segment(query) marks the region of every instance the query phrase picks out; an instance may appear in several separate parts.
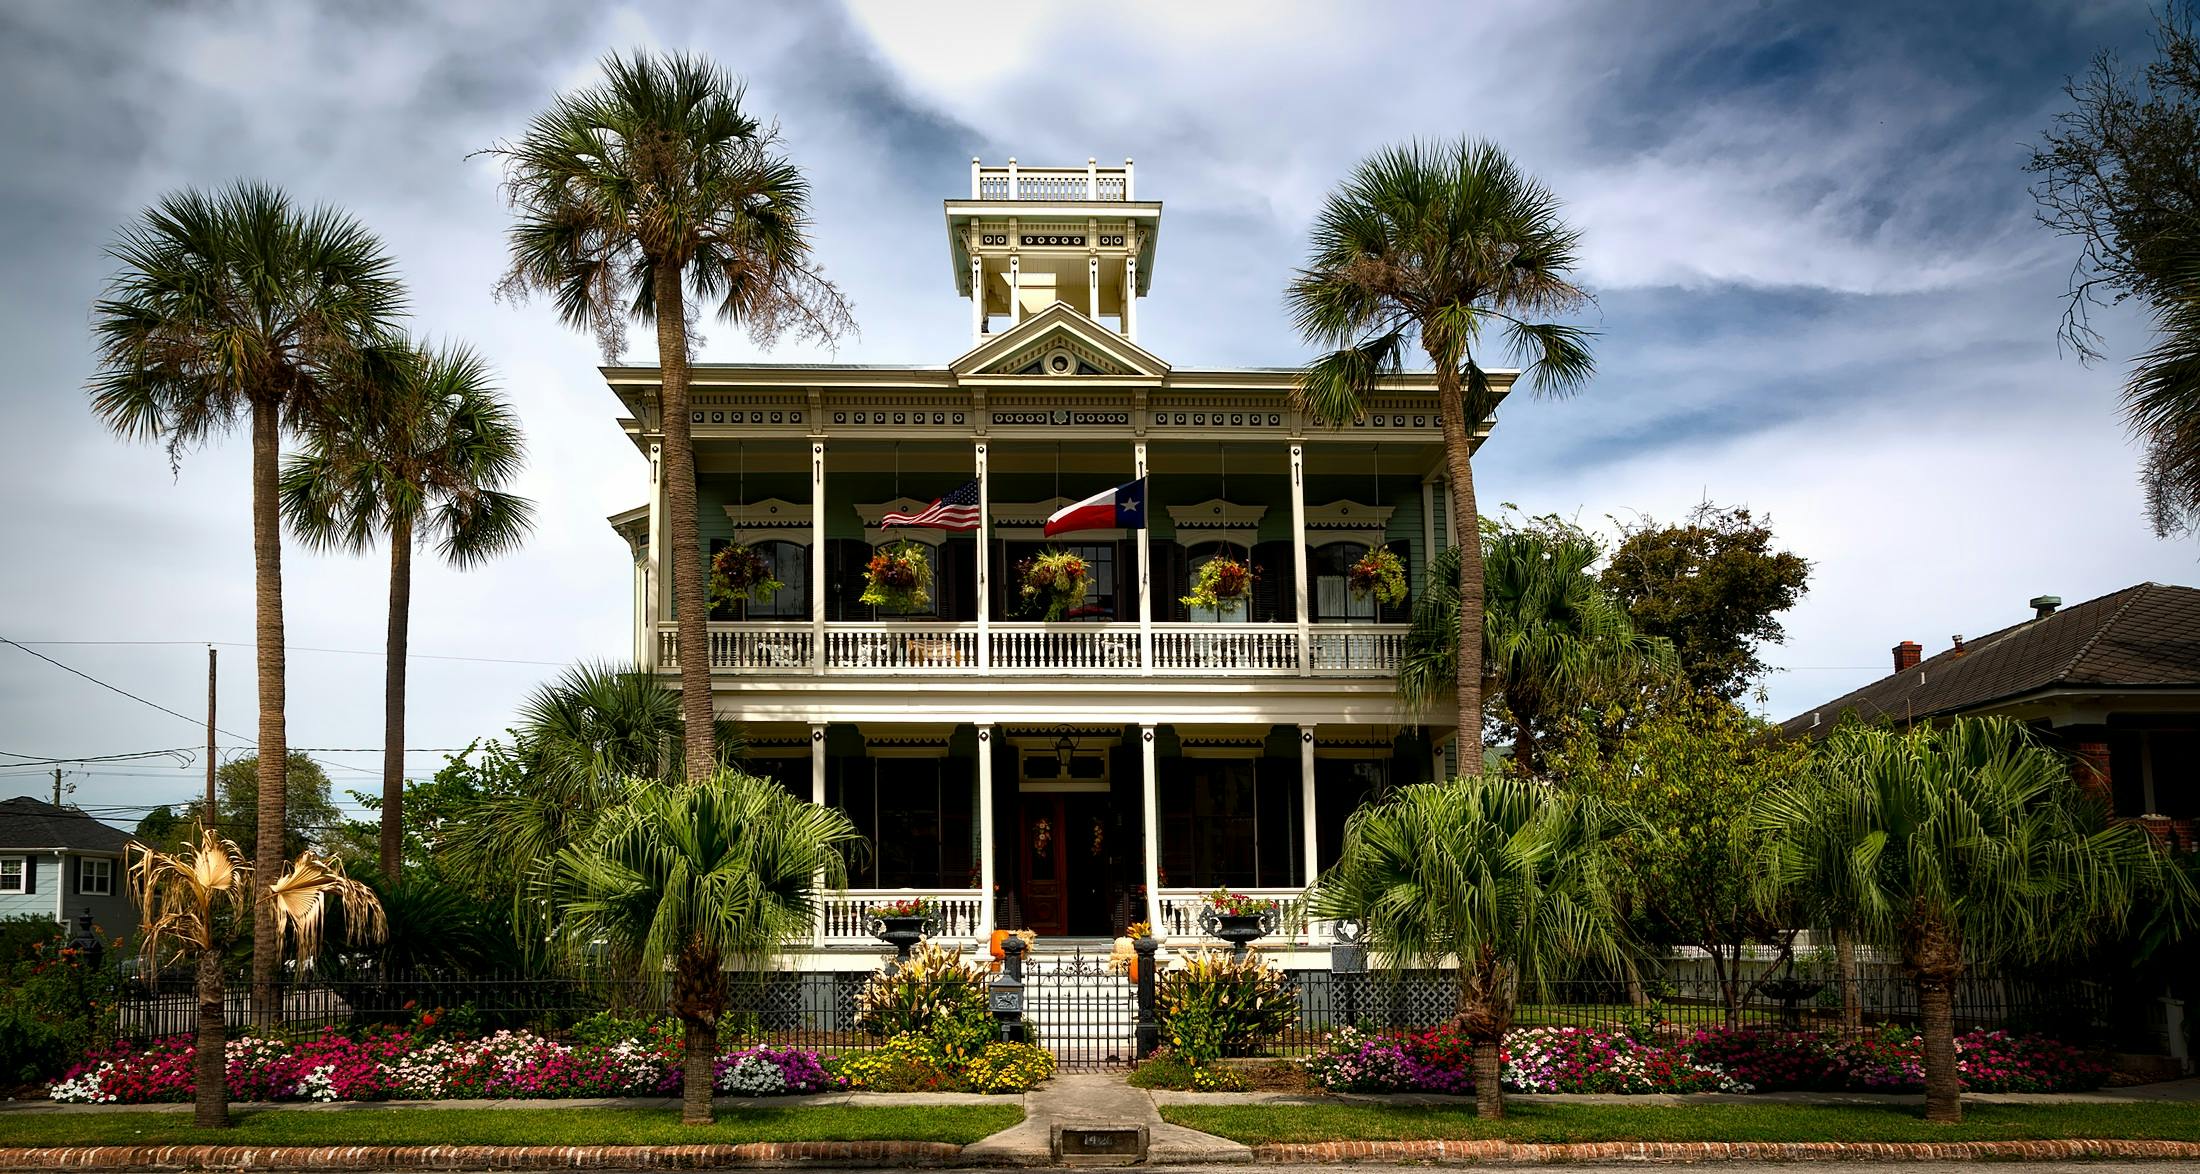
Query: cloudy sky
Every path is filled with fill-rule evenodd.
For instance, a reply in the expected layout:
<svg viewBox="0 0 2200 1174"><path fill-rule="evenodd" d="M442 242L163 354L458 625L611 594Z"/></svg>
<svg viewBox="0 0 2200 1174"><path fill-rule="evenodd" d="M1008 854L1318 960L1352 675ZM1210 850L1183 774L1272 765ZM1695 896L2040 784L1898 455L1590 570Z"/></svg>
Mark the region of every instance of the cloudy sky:
<svg viewBox="0 0 2200 1174"><path fill-rule="evenodd" d="M0 635L184 714L201 710L206 642L223 650L222 727L252 731L252 604L245 445L238 439L189 454L175 475L158 449L114 441L87 411L88 317L114 228L162 192L252 175L351 209L387 241L410 280L418 329L474 343L495 361L529 431L542 530L523 553L467 575L421 564L413 625L412 765L502 727L526 690L564 662L625 652L629 569L603 516L643 501L643 464L617 431L592 342L559 327L546 307L493 301L505 217L491 165L468 154L519 129L552 92L588 81L604 51L641 45L706 51L740 73L815 184L821 257L855 302L863 333L837 354L842 361L940 363L962 348L968 322L944 260L937 200L965 190L970 156L1040 163L1137 158L1141 194L1165 200L1169 219L1141 341L1177 365L1277 365L1302 359L1278 298L1323 191L1370 148L1415 135L1495 138L1561 192L1584 233L1601 373L1576 399L1510 404L1480 464L1483 497L1581 517L1674 516L1703 497L1769 512L1783 541L1816 563L1811 595L1790 617L1768 708L1783 717L1880 674L1897 640L1938 648L2022 618L2035 593L2080 600L2141 580L2196 583L2194 546L2149 535L2113 403L2120 370L2058 355L2054 337L2071 247L2035 226L2021 165L2072 72L2102 45L2143 54L2150 17L2141 2L1815 5L1476 3L994 5L662 3L29 3L0 7L0 242L0 339L11 371L0 387ZM286 554L292 744L319 749L339 787L374 785L379 739L382 563ZM194 726L0 645L0 748L15 760L189 746ZM188 797L195 770L138 765L71 770L76 802L114 809ZM48 792L50 775L0 765L0 794ZM705 359L759 358L734 332L716 331ZM2110 317L2111 347L2127 356L2143 341L2136 321ZM771 359L828 358L783 347Z"/></svg>

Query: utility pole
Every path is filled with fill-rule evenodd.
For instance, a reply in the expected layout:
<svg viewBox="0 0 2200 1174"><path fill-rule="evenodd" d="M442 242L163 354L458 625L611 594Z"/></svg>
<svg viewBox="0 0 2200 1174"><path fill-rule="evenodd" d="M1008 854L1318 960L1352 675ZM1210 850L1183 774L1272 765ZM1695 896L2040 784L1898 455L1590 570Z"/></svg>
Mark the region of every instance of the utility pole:
<svg viewBox="0 0 2200 1174"><path fill-rule="evenodd" d="M57 766L53 772L53 805L57 807L61 806L63 797L63 770Z"/></svg>
<svg viewBox="0 0 2200 1174"><path fill-rule="evenodd" d="M216 817L216 783L217 765L215 735L217 650L209 645L208 653L207 725L206 770L203 821L206 826L212 826Z"/></svg>

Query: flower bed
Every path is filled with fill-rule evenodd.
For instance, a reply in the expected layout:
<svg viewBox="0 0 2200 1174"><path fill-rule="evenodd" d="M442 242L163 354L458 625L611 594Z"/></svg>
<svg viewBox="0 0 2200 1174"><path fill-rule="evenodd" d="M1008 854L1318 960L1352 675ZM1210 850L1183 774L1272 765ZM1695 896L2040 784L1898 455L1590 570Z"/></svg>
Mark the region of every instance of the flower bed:
<svg viewBox="0 0 2200 1174"><path fill-rule="evenodd" d="M1624 1032L1577 1028L1525 1028L1508 1033L1499 1057L1505 1089L1523 1093L1618 1093L1761 1092L1785 1090L1915 1092L1923 1088L1923 1047L1920 1037L1900 1030L1874 1038L1850 1039L1810 1033L1704 1029L1669 1043ZM1323 1051L1305 1062L1310 1081L1334 1091L1468 1093L1473 1087L1469 1047L1447 1027L1424 1032L1372 1035L1348 1028L1327 1035ZM2062 1092L2099 1088L2109 1071L2098 1059L2050 1037L1975 1030L1957 1037L1958 1068L1966 1090L1976 1092Z"/></svg>
<svg viewBox="0 0 2200 1174"><path fill-rule="evenodd" d="M357 1039L333 1030L296 1042L249 1036L229 1040L226 1049L227 1082L232 1099L258 1101L364 1101L390 1099L524 1099L673 1095L681 1084L678 1040L655 1037L604 1044L568 1044L526 1032L505 1031L474 1039L433 1038L407 1029L370 1031ZM141 1049L117 1048L93 1053L48 1090L53 1101L79 1103L135 1104L190 1101L195 1043L189 1035L162 1038ZM728 1094L765 1095L825 1091L846 1087L815 1051L758 1047L721 1055L715 1065L717 1091Z"/></svg>

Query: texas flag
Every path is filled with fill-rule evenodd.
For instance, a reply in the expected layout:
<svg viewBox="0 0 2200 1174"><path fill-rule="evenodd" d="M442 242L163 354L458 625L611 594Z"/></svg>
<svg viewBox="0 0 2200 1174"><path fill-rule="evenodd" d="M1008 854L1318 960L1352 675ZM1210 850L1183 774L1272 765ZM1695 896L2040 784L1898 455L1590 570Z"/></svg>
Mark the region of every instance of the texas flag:
<svg viewBox="0 0 2200 1174"><path fill-rule="evenodd" d="M1050 537L1060 533L1100 529L1139 529L1145 526L1146 494L1146 478L1139 478L1087 498L1057 511L1046 520L1042 533Z"/></svg>

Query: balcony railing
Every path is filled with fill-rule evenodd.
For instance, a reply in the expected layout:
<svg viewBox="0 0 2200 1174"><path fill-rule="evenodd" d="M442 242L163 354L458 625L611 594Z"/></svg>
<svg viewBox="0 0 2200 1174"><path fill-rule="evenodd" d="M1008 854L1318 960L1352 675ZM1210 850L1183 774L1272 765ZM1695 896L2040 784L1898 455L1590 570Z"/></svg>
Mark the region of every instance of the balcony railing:
<svg viewBox="0 0 2200 1174"><path fill-rule="evenodd" d="M975 623L905 621L869 623L828 622L821 633L807 622L711 622L708 630L712 672L762 676L967 675L1209 676L1311 676L1385 679L1395 674L1404 649L1407 626L1373 624L1313 624L1305 630L1306 669L1301 669L1301 629L1295 624L1153 623L1150 668L1144 660L1141 626L1134 623L990 623L983 630ZM681 664L677 624L663 624L658 631L658 667L674 671Z"/></svg>
<svg viewBox="0 0 2200 1174"><path fill-rule="evenodd" d="M931 902L939 912L934 937L961 942L974 942L981 936L982 898L978 890L855 889L828 895L821 901L816 933L818 946L868 946L886 948L871 932L872 907L905 900L920 899Z"/></svg>
<svg viewBox="0 0 2200 1174"><path fill-rule="evenodd" d="M1071 202L1121 202L1133 199L1133 171L1129 163L1121 167L1091 165L1080 168L1023 167L1013 164L990 167L972 164L972 200Z"/></svg>

